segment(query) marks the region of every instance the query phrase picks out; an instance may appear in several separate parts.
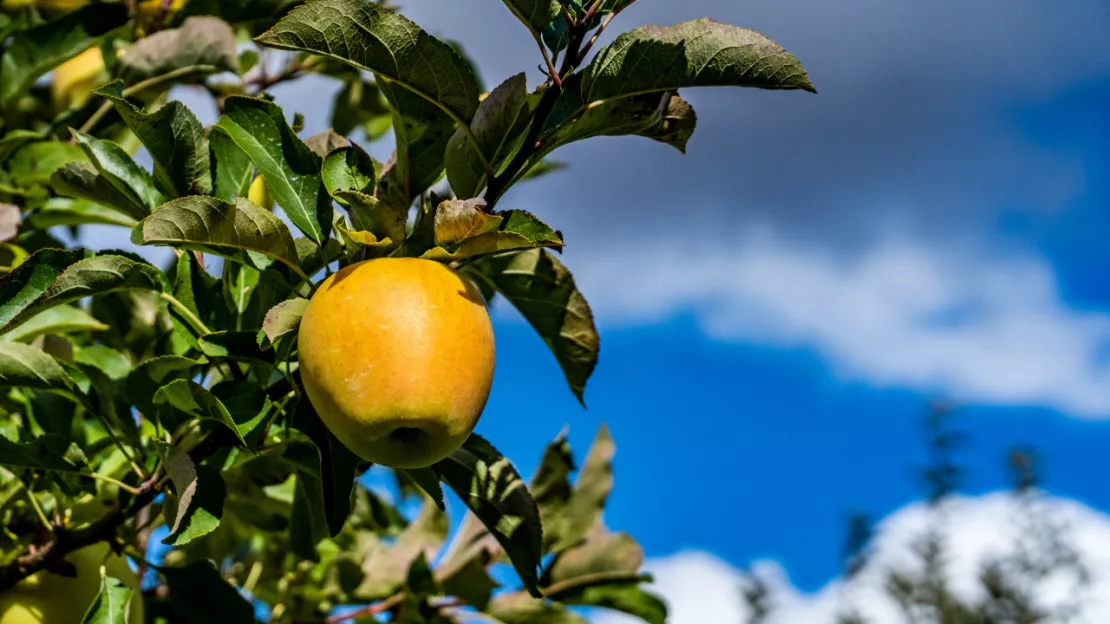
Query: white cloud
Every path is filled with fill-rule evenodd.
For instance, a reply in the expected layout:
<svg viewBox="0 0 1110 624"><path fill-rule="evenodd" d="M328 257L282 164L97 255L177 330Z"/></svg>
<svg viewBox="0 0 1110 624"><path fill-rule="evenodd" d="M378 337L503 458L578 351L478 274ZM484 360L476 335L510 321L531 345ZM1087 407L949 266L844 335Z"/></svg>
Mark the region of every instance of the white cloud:
<svg viewBox="0 0 1110 624"><path fill-rule="evenodd" d="M871 562L849 584L836 579L814 594L802 593L792 586L781 567L773 562L759 562L752 571L767 583L775 609L766 624L834 624L837 616L853 606L866 621L888 623L904 621L896 605L883 589L888 571L916 565L910 548L933 521L927 508L917 503L894 513L878 526ZM741 594L743 579L740 571L710 554L693 550L647 563L656 580L654 590L664 596L670 606L669 624L744 624L750 614ZM984 562L1014 552L1019 537L1021 509L1009 494L998 493L976 498L956 497L946 507L949 546L948 573L953 591L964 600L974 600L983 594L976 578ZM1049 608L1067 603L1078 604L1080 612L1073 622L1110 622L1110 517L1071 500L1046 497L1038 504L1062 526L1081 554L1090 582L1080 588L1069 573L1048 579L1041 587L1040 604ZM631 624L637 621L618 614L598 612L594 617L595 624Z"/></svg>
<svg viewBox="0 0 1110 624"><path fill-rule="evenodd" d="M944 393L963 403L1046 406L1089 418L1110 415L1110 312L1073 310L1063 299L1051 267L1038 255L1008 251L1001 256L965 248L941 248L892 237L859 253L840 253L786 241L764 231L728 246L684 243L681 248L657 244L651 253L582 254L568 259L585 293L605 324L653 323L682 312L694 312L709 335L722 339L789 347L813 348L824 356L837 374L876 385L906 387L932 393Z"/></svg>

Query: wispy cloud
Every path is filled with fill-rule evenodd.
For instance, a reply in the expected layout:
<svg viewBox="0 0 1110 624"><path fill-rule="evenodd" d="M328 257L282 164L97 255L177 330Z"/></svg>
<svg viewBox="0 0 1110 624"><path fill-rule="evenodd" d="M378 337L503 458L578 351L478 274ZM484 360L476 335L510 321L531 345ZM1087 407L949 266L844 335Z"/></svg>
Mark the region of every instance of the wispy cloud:
<svg viewBox="0 0 1110 624"><path fill-rule="evenodd" d="M582 287L606 324L639 324L655 322L675 314L694 312L708 333L721 339L776 346L812 348L824 356L835 374L879 386L897 386L944 394L967 403L1002 405L1040 405L1087 417L1110 417L1110 312L1074 310L1063 300L1051 267L1033 252L996 254L971 248L943 247L894 238L857 253L836 253L819 246L796 243L766 233L753 235L729 247L675 248L649 254L611 253L581 257L575 263Z"/></svg>
<svg viewBox="0 0 1110 624"><path fill-rule="evenodd" d="M894 600L883 589L889 571L914 566L913 544L935 520L924 505L911 505L888 517L878 528L872 560L849 584L838 578L813 595L801 592L792 586L783 569L776 562L760 562L753 566L753 572L767 584L774 610L767 624L833 624L838 616L853 608L869 622L899 622L903 619ZM741 594L744 581L740 571L706 552L690 551L649 562L647 567L656 577L655 590L663 595L670 606L670 624L740 624L751 614ZM977 580L983 564L1016 551L1022 510L1010 495L999 493L976 498L956 498L946 506L949 545L948 574L955 595L972 602L984 594ZM1050 578L1040 586L1039 605L1049 608L1075 603L1081 611L1071 622L1110 622L1110 517L1069 499L1047 498L1039 504L1062 526L1079 549L1090 580L1086 586L1078 586L1069 572ZM636 621L620 615L599 612L592 620L597 624L631 624Z"/></svg>

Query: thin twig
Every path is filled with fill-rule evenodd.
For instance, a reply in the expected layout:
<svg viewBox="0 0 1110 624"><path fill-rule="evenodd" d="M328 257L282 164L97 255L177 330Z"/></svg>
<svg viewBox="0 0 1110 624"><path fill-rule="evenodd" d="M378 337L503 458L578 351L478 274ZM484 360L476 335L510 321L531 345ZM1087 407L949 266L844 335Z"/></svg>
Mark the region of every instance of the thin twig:
<svg viewBox="0 0 1110 624"><path fill-rule="evenodd" d="M404 594L399 592L378 603L343 614L330 617L325 620L325 624L338 624L359 618L365 616L372 616L379 615L388 611L399 605L404 600Z"/></svg>
<svg viewBox="0 0 1110 624"><path fill-rule="evenodd" d="M193 66L180 68L159 76L145 80L123 90L121 95L125 98L131 97L146 90L191 74L217 70L214 66ZM78 130L83 133L89 133L96 125L112 108L112 102L107 99Z"/></svg>
<svg viewBox="0 0 1110 624"><path fill-rule="evenodd" d="M110 477L96 473L81 473L85 476L111 484L136 496L140 494L140 490L137 488Z"/></svg>
<svg viewBox="0 0 1110 624"><path fill-rule="evenodd" d="M583 48L580 54L581 59L584 59L606 29L616 16L616 13L611 13L606 16L597 30L586 45Z"/></svg>

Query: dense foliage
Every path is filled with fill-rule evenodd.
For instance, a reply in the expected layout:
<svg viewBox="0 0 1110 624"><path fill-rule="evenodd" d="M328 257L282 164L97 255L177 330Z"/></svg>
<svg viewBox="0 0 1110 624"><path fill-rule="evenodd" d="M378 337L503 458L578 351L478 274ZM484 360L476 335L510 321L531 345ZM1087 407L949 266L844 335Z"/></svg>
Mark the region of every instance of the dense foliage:
<svg viewBox="0 0 1110 624"><path fill-rule="evenodd" d="M532 91L522 73L486 91L458 46L432 37L389 5L365 0L210 0L91 3L81 0L5 0L0 18L0 387L0 590L11 596L32 574L75 575L70 554L103 542L132 559L144 580L140 594L108 573L84 621L118 622L142 600L147 621L273 622L337 621L386 614L396 623L457 622L475 618L504 623L583 621L574 605L622 610L655 624L665 621L664 604L643 589L642 550L630 536L608 530L600 517L612 483L613 442L603 427L578 472L564 437L550 444L529 486L492 444L475 435L455 454L426 470L379 470L397 480L397 501L384 498L358 478L370 468L334 439L302 394L295 358L298 321L317 283L338 267L385 256L420 257L448 263L475 281L486 296L513 304L549 345L579 400L597 361L599 342L588 304L559 258L562 234L507 199L514 184L553 169L544 158L565 144L600 135L637 135L684 150L697 118L677 89L713 85L814 90L797 59L755 32L707 20L631 30L602 45L598 38L634 0L503 0L536 40L546 80ZM302 116L286 114L266 92L311 73L342 82L328 133L301 138ZM131 250L89 251L91 225L128 228L133 245L171 247L173 262L159 268ZM169 92L186 83L209 92L221 115L209 129ZM457 494L469 512L442 553L449 532L442 483ZM394 157L381 164L348 137L375 142L392 130ZM502 588L489 575L498 563L512 563L520 585ZM365 605L352 614L336 614L340 605Z"/></svg>

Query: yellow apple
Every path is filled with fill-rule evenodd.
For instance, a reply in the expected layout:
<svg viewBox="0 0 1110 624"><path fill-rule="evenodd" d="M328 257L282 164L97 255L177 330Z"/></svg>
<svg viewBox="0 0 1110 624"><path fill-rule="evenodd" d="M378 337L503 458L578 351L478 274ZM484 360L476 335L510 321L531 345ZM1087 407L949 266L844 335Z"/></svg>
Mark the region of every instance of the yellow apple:
<svg viewBox="0 0 1110 624"><path fill-rule="evenodd" d="M249 188L248 195L249 201L267 210L272 210L274 206L274 200L262 176L260 175L254 178Z"/></svg>
<svg viewBox="0 0 1110 624"><path fill-rule="evenodd" d="M91 90L107 80L101 48L94 46L63 63L55 68L51 88L56 110L62 111L81 106L88 100Z"/></svg>
<svg viewBox="0 0 1110 624"><path fill-rule="evenodd" d="M493 330L483 297L473 284L445 265L428 260L408 258L381 258L350 265L324 280L312 298L300 323L298 342L300 370L307 395L323 421L337 438L358 455L371 462L401 468L420 468L436 462L460 447L474 429L488 399L494 371L495 349Z"/></svg>
<svg viewBox="0 0 1110 624"><path fill-rule="evenodd" d="M0 624L79 624L100 591L101 579L99 569L102 564L105 568L107 575L118 579L134 590L130 604L128 619L129 624L141 624L143 620L143 607L139 580L123 558L111 552L108 542L100 542L71 553L65 559L76 567L77 578L70 578L43 571L34 574L0 596Z"/></svg>

